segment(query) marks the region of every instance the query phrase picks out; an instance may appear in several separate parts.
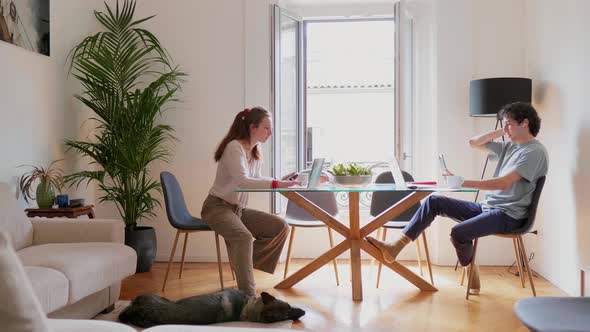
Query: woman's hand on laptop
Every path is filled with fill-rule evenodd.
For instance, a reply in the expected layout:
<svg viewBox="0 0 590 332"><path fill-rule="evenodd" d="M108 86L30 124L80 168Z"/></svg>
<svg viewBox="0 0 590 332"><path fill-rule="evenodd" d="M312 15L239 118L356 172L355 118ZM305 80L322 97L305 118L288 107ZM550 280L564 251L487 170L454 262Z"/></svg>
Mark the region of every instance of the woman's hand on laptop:
<svg viewBox="0 0 590 332"><path fill-rule="evenodd" d="M287 188L293 186L298 186L302 185L302 182L300 181L294 180L290 180L288 181L277 181L277 187L280 188Z"/></svg>

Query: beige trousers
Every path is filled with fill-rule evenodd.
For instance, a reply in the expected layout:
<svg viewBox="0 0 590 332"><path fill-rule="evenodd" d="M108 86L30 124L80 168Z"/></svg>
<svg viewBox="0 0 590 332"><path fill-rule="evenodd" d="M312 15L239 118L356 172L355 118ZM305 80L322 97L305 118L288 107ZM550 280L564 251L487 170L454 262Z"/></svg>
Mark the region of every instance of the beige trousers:
<svg viewBox="0 0 590 332"><path fill-rule="evenodd" d="M230 262L234 268L239 289L250 295L255 295L255 284L253 274L253 268L273 274L289 232L289 226L283 219L275 215L247 208L243 209L240 216L236 205L231 204L218 197L209 195L203 205L201 216L203 221L224 238L228 249Z"/></svg>

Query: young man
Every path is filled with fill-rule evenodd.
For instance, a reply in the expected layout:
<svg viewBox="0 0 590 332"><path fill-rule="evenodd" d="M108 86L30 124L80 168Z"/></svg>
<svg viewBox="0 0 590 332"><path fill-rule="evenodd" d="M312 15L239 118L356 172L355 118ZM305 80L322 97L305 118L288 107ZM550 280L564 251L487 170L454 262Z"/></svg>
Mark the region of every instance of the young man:
<svg viewBox="0 0 590 332"><path fill-rule="evenodd" d="M470 265L473 255L473 239L489 235L510 232L521 227L528 217L528 210L538 178L546 175L548 167L548 157L545 147L535 138L539 132L541 119L530 103L517 102L505 106L497 116L503 121L503 128L474 137L468 141L471 147L487 151L499 160L492 180L464 180L461 186L488 191L482 204L435 195L428 197L398 238L388 244L371 237L366 238L371 244L380 249L386 262L393 262L401 250L409 243L417 238L432 222L436 216L446 216L458 222L451 230L451 240L456 250L458 258L462 266ZM480 287L478 270L474 269L472 291L478 294ZM503 135L507 136L510 142L492 142Z"/></svg>

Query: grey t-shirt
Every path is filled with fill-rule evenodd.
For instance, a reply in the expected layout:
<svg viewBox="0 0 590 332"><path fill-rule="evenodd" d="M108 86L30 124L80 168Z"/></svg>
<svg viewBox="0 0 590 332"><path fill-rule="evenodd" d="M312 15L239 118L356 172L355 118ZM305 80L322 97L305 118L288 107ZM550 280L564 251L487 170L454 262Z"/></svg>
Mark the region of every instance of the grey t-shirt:
<svg viewBox="0 0 590 332"><path fill-rule="evenodd" d="M486 147L498 161L496 169L494 173L494 177L500 177L515 171L523 177L510 187L504 190L489 191L486 195L483 204L484 210L488 208L496 208L501 210L511 217L517 219L523 219L528 217L528 209L532 200L532 196L536 186L537 179L542 176L546 175L548 168L548 156L545 148L538 140L534 139L524 144L517 144L510 142L491 142L486 144Z"/></svg>

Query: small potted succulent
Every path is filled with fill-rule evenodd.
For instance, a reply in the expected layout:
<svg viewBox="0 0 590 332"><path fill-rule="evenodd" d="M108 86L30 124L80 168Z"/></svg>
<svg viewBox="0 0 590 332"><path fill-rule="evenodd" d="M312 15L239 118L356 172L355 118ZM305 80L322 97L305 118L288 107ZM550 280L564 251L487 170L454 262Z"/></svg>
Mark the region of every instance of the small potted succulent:
<svg viewBox="0 0 590 332"><path fill-rule="evenodd" d="M53 206L55 199L55 191L61 192L64 186L63 173L61 169L54 167L54 164L61 160L54 161L47 167L28 165L23 165L18 167L29 167L30 170L22 175L19 180L19 188L26 202L36 201L39 208L50 208ZM35 196L32 195L33 185L38 182L35 192Z"/></svg>
<svg viewBox="0 0 590 332"><path fill-rule="evenodd" d="M355 163L352 163L347 166L341 163L334 166L328 171L334 175L334 182L341 185L350 186L362 186L366 185L371 182L372 176L372 171L370 168L361 166Z"/></svg>

